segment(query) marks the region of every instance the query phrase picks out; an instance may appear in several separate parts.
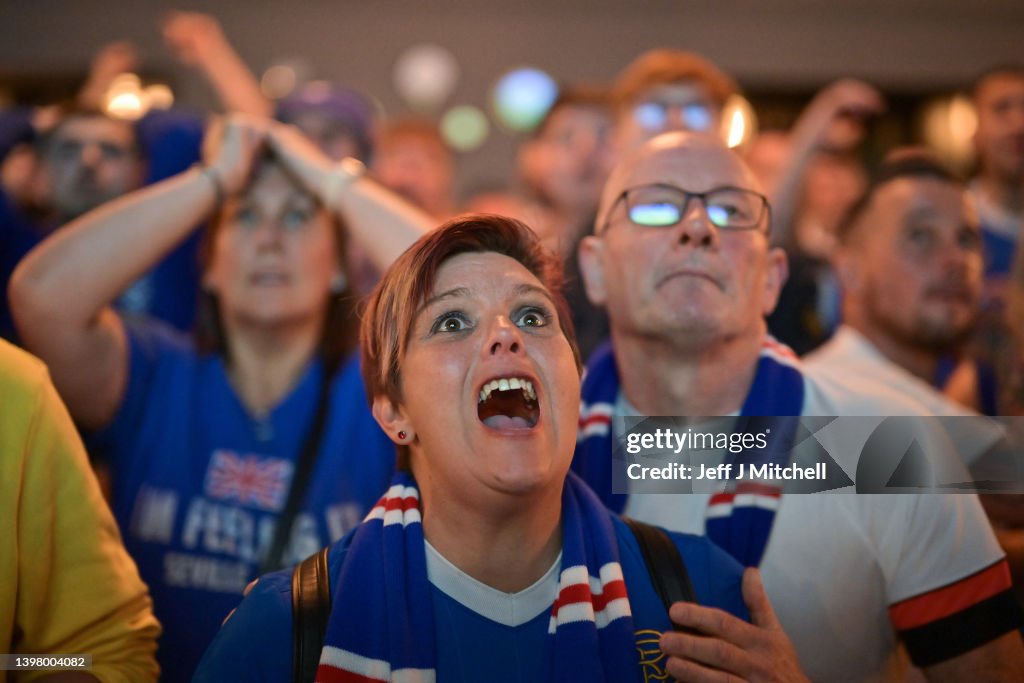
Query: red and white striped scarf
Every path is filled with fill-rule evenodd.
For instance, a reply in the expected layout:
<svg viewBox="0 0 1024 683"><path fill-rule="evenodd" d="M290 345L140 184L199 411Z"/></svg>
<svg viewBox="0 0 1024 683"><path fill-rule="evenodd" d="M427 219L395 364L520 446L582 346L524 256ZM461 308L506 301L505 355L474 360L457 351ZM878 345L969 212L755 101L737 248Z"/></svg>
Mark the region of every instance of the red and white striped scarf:
<svg viewBox="0 0 1024 683"><path fill-rule="evenodd" d="M431 683L436 680L434 618L419 504L419 493L414 480L406 472L397 474L389 491L370 512L353 537L337 585L332 587L333 603L316 680L325 683L372 683L390 681L405 683ZM618 546L610 514L586 485L571 473L564 486L562 510L563 549L558 595L552 606L546 654L546 681L568 683L582 680L615 683L641 680L631 611L618 554Z"/></svg>

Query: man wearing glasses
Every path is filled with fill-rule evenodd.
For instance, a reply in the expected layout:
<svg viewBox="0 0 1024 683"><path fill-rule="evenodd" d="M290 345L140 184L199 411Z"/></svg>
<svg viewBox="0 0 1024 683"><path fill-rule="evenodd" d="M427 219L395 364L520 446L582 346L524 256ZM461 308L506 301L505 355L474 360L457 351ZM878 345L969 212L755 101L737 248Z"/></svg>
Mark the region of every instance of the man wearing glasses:
<svg viewBox="0 0 1024 683"><path fill-rule="evenodd" d="M728 98L739 91L733 79L707 60L694 53L668 49L657 49L646 52L637 58L620 73L613 87L612 96L616 116L615 129L615 144L621 155L653 137L664 132L683 130L713 134L720 134L722 112Z"/></svg>
<svg viewBox="0 0 1024 683"><path fill-rule="evenodd" d="M831 383L810 375L791 352L767 336L764 318L774 307L786 275L786 255L769 244L770 208L750 170L714 137L674 132L653 139L624 157L605 186L594 233L581 244L580 261L589 297L609 312L612 343L592 357L583 388L579 443L574 466L614 510L676 530L707 534L746 565L759 567L779 623L755 617L752 626L694 606L674 606L673 620L707 634L705 638L676 633L663 635L660 648L673 656L668 672L684 680L722 680L722 671L749 680L796 680L800 675L791 650L795 646L800 668L811 680L902 681L910 658L933 681L1022 680L1024 656L1006 563L974 495L781 495L781 485L736 483L708 493L612 495L610 471L617 416L914 415L924 412L916 405L876 388ZM758 668L767 658L771 671Z"/></svg>

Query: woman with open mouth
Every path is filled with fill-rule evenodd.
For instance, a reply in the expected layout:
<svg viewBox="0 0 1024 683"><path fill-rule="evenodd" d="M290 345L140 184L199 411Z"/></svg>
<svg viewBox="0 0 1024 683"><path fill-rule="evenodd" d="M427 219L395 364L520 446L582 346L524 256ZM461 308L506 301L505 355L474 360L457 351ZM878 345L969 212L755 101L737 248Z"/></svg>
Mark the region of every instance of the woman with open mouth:
<svg viewBox="0 0 1024 683"><path fill-rule="evenodd" d="M361 325L362 371L375 418L399 448L399 467L390 489L358 528L329 549L327 561L331 601L321 648L316 647L316 681L638 681L664 679L664 658L658 650L658 636L672 626L633 536L569 470L579 419L580 363L553 261L526 226L512 219L489 214L458 217L421 239L395 262L371 297ZM208 650L194 680L294 680L292 573L280 572L259 579ZM738 565L703 538L671 534L688 568L698 603L745 617Z"/></svg>

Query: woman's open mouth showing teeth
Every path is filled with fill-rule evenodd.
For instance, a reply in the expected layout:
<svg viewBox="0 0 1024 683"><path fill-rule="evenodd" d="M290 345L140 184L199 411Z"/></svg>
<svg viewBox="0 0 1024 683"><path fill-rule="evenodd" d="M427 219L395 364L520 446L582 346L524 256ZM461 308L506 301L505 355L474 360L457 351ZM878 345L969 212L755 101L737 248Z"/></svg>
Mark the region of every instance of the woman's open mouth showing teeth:
<svg viewBox="0 0 1024 683"><path fill-rule="evenodd" d="M497 429L508 428L532 428L537 424L539 417L539 406L536 392L531 380L519 377L508 377L493 380L487 383L481 388L478 399L478 417L486 426Z"/></svg>

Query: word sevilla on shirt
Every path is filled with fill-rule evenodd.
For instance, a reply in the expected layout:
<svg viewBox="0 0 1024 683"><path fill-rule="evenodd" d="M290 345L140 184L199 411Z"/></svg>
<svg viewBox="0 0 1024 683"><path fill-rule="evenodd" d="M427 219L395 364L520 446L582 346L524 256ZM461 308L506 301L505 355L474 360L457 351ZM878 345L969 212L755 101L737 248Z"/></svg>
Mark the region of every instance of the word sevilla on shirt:
<svg viewBox="0 0 1024 683"><path fill-rule="evenodd" d="M291 481L293 464L286 460L252 454L240 454L222 449L213 452L205 475L203 495L191 496L183 504L178 491L150 486L140 488L128 533L134 540L165 546L164 578L168 585L240 594L269 549ZM339 503L325 507L322 528L312 512L299 512L293 521L284 559L286 565L297 562L342 536L361 521L361 508L355 503ZM324 537L320 529L325 527L330 537Z"/></svg>

